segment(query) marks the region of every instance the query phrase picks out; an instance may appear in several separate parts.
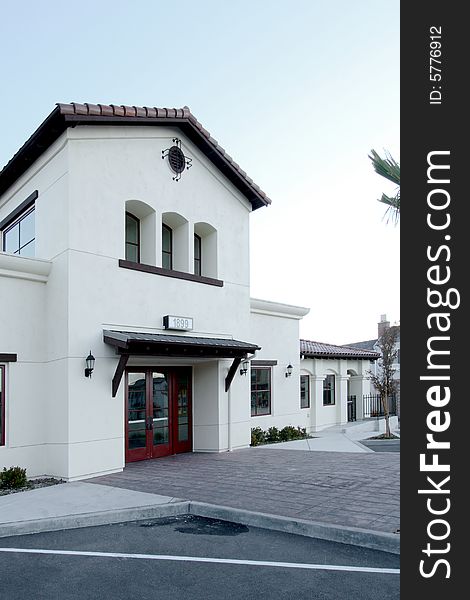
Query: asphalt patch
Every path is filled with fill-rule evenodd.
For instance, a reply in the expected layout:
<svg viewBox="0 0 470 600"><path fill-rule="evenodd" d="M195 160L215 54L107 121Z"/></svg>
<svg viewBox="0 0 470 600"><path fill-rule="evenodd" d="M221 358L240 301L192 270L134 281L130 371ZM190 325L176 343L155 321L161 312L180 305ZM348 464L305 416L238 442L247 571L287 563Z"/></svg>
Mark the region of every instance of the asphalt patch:
<svg viewBox="0 0 470 600"><path fill-rule="evenodd" d="M228 536L233 537L249 531L249 527L245 525L217 519L206 518L193 515L180 515L182 516L166 517L142 521L134 521L125 525L144 527L158 527L170 525L174 525L173 530L179 533L195 535L224 536Z"/></svg>

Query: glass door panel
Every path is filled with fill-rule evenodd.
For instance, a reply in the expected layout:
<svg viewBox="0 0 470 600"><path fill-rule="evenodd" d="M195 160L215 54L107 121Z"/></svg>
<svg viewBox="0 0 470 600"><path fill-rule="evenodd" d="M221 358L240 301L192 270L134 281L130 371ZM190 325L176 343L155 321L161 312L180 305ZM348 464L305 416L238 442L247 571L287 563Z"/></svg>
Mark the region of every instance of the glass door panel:
<svg viewBox="0 0 470 600"><path fill-rule="evenodd" d="M146 448L146 374L142 372L140 373L129 373L128 378L128 446L130 450L138 448Z"/></svg>
<svg viewBox="0 0 470 600"><path fill-rule="evenodd" d="M191 428L191 370L186 368L180 368L174 372L175 389L173 398L174 408L174 434L173 453L187 452L192 450Z"/></svg>
<svg viewBox="0 0 470 600"><path fill-rule="evenodd" d="M189 422L188 399L188 378L186 374L178 378L177 408L178 432L178 441L187 441L189 437Z"/></svg>
<svg viewBox="0 0 470 600"><path fill-rule="evenodd" d="M152 404L151 408L152 412L151 419L152 419L154 455L156 450L158 455L160 449L154 447L163 446L169 446L170 441L169 437L169 421L170 417L169 412L169 395L168 374L160 372L152 372ZM161 451L166 451L162 447ZM169 448L166 452L169 453Z"/></svg>

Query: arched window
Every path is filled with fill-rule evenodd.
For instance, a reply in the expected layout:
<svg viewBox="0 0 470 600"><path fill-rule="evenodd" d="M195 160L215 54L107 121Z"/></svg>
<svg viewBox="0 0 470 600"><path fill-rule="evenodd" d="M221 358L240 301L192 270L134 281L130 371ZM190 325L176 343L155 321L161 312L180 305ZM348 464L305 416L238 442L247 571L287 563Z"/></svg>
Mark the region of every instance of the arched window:
<svg viewBox="0 0 470 600"><path fill-rule="evenodd" d="M326 406L335 404L335 374L327 374L323 382L323 405Z"/></svg>
<svg viewBox="0 0 470 600"><path fill-rule="evenodd" d="M310 378L308 374L300 374L300 408L310 408Z"/></svg>
<svg viewBox="0 0 470 600"><path fill-rule="evenodd" d="M126 211L126 225L125 248L125 254L126 260L134 262L140 262L140 220L132 214Z"/></svg>
<svg viewBox="0 0 470 600"><path fill-rule="evenodd" d="M217 244L217 230L211 225L204 222L196 222L194 226L194 274L209 277L218 278Z"/></svg>
<svg viewBox="0 0 470 600"><path fill-rule="evenodd" d="M173 267L173 232L171 228L167 225L163 223L162 226L162 267L171 270Z"/></svg>
<svg viewBox="0 0 470 600"><path fill-rule="evenodd" d="M180 214L173 212L163 212L162 217L161 244L162 266L164 269L185 272L189 272L190 256L190 246L189 223L187 219Z"/></svg>
<svg viewBox="0 0 470 600"><path fill-rule="evenodd" d="M202 261L202 241L200 236L194 233L194 275L202 275L201 267Z"/></svg>
<svg viewBox="0 0 470 600"><path fill-rule="evenodd" d="M156 265L156 235L157 229L156 212L151 206L139 200L133 199L125 202L125 256L127 261L151 265Z"/></svg>

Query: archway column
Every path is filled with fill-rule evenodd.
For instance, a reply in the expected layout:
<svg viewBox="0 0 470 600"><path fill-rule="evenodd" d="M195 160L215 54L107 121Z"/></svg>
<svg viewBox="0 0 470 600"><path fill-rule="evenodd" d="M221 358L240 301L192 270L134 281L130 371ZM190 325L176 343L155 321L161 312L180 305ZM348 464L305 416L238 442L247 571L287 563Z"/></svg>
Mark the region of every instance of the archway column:
<svg viewBox="0 0 470 600"><path fill-rule="evenodd" d="M321 412L323 405L323 382L325 379L325 375L310 375L311 396L310 401L310 413L311 429L316 432L319 425L319 416Z"/></svg>
<svg viewBox="0 0 470 600"><path fill-rule="evenodd" d="M348 383L350 376L348 375L336 375L336 383L337 389L336 394L337 410L338 410L337 414L339 423L343 424L348 422L347 402L348 396Z"/></svg>

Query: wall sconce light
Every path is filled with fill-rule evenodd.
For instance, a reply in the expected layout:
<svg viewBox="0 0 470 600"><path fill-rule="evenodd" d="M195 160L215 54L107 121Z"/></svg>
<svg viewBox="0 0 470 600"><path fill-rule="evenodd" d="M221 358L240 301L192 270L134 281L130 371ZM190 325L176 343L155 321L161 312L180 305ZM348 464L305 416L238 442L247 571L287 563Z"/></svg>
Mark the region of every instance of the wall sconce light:
<svg viewBox="0 0 470 600"><path fill-rule="evenodd" d="M286 368L285 378L286 377L290 377L292 375L293 367L290 363L289 364Z"/></svg>
<svg viewBox="0 0 470 600"><path fill-rule="evenodd" d="M91 377L91 375L94 369L95 359L90 350L90 352L86 359L85 377Z"/></svg>
<svg viewBox="0 0 470 600"><path fill-rule="evenodd" d="M248 359L245 359L242 363L242 365L240 371L240 375L246 375L249 366L249 362Z"/></svg>

